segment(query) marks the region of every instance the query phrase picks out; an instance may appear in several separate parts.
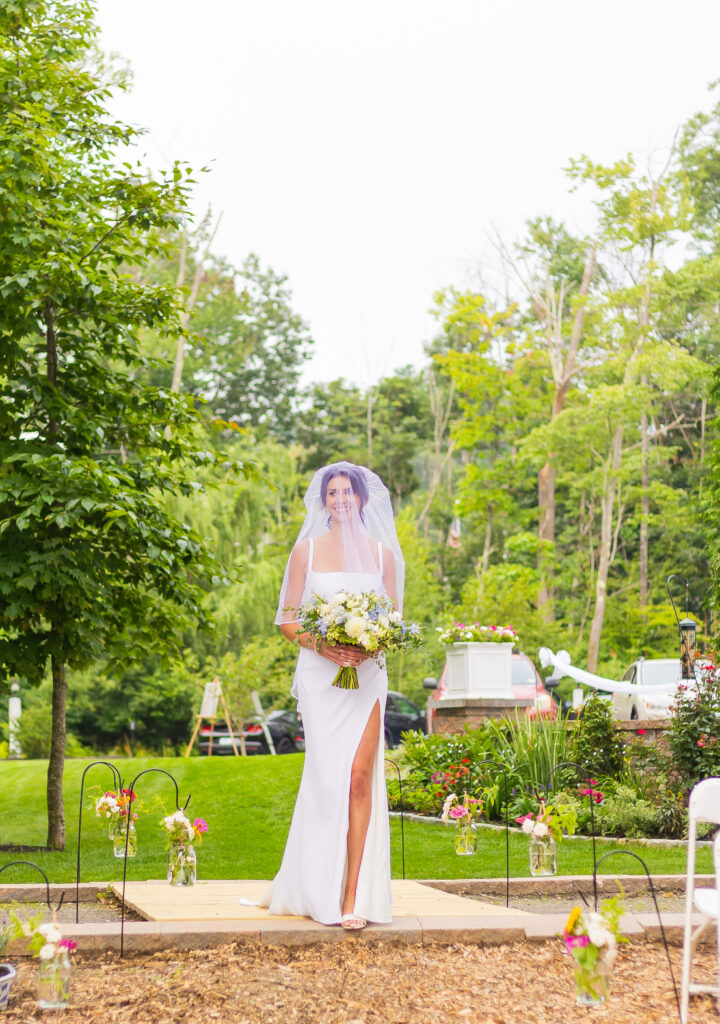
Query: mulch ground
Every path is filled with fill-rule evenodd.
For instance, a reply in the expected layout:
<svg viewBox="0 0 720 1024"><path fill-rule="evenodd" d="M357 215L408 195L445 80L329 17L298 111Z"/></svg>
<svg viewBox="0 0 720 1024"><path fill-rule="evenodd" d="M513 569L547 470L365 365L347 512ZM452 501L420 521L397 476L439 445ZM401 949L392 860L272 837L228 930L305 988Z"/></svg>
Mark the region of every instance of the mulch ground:
<svg viewBox="0 0 720 1024"><path fill-rule="evenodd" d="M30 961L21 961L3 1024L29 1024L56 1019L64 1023L121 1024L207 1024L214 1021L248 1024L427 1024L461 1021L503 1024L531 1021L543 1024L585 1020L607 1024L675 1024L678 1019L664 951L657 943L624 946L613 971L611 1000L604 1007L588 1009L575 1006L572 967L559 941L497 947L377 944L358 939L345 942L292 948L231 944L211 950L118 958L113 955L91 959L74 956L70 1008L58 1017L35 1006L36 965ZM714 998L702 996L691 1001L690 1024L719 1024ZM710 983L718 966L714 952L701 952L697 963ZM671 949L677 979L680 971L680 950Z"/></svg>

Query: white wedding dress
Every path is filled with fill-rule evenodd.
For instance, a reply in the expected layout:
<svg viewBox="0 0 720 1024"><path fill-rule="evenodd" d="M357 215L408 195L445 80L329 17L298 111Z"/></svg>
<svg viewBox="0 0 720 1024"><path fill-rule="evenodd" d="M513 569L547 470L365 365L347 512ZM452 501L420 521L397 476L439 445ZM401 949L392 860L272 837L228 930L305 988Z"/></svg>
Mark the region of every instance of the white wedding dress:
<svg viewBox="0 0 720 1024"><path fill-rule="evenodd" d="M339 666L304 647L299 654L292 693L296 696L305 731L306 753L302 778L280 871L259 902L270 914L307 916L326 925L339 924L345 883L350 781L352 762L375 703L379 704L381 724L372 775L372 809L361 863L354 912L375 923L391 922L391 880L389 827L384 769L384 718L387 688L387 671L374 659L365 660L358 668L359 690L345 690L331 685ZM313 571L313 543L310 539L308 565L303 602L314 592L329 598L342 589L348 592L385 591L382 579L382 545L379 545L380 565L378 574Z"/></svg>

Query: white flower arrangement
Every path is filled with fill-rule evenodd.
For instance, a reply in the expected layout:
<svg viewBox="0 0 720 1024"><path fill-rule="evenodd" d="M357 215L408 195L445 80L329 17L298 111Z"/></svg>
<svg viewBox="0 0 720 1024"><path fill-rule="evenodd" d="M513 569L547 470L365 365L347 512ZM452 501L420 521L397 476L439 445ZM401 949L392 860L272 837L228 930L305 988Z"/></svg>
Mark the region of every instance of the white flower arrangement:
<svg viewBox="0 0 720 1024"><path fill-rule="evenodd" d="M185 846L192 844L196 841L202 842L202 834L208 831L207 823L203 819L197 818L192 823L182 809L162 818L160 824L168 837L167 848L172 845Z"/></svg>
<svg viewBox="0 0 720 1024"><path fill-rule="evenodd" d="M522 830L525 834L533 836L537 838L545 838L549 836L550 830L544 822L540 821L534 821L530 818L526 818L522 824Z"/></svg>
<svg viewBox="0 0 720 1024"><path fill-rule="evenodd" d="M121 807L114 794L107 792L96 801L95 806L95 812L97 817L113 818L120 813Z"/></svg>
<svg viewBox="0 0 720 1024"><path fill-rule="evenodd" d="M57 957L63 952L70 953L78 946L75 941L63 938L62 934L54 918L55 911L53 909L53 922L42 923L43 912L25 921L20 920L15 913L11 912L10 916L15 928L13 937L23 936L29 939L28 948L32 954L42 961L50 961Z"/></svg>

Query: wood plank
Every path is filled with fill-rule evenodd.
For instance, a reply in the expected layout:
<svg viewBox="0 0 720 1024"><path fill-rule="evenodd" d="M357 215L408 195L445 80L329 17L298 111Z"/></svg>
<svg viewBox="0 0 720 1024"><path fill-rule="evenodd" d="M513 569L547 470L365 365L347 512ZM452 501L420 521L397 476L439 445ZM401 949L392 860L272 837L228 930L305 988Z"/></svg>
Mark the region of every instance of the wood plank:
<svg viewBox="0 0 720 1024"><path fill-rule="evenodd" d="M254 902L260 898L269 883L263 880L221 880L199 881L192 887L173 887L163 880L152 880L143 882L127 882L126 887L126 905L148 921L286 920L294 918L270 917L264 908L243 906L237 902L240 897ZM412 880L394 880L392 884L393 918L414 917L438 917L517 916L523 912L445 892ZM113 882L110 886L119 898L122 893L122 882Z"/></svg>

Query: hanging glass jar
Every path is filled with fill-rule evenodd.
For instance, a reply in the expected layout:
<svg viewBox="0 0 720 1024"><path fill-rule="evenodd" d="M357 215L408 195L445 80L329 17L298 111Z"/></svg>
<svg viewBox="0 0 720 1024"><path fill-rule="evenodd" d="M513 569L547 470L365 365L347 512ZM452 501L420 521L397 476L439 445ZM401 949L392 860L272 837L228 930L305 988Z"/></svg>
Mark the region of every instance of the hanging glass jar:
<svg viewBox="0 0 720 1024"><path fill-rule="evenodd" d="M532 876L542 876L555 875L557 871L556 841L551 837L539 838L531 835L529 850L530 872Z"/></svg>
<svg viewBox="0 0 720 1024"><path fill-rule="evenodd" d="M69 1002L71 965L69 957L66 949L56 947L54 955L46 959L40 958L38 965L38 984L37 995L38 1006L42 1009L65 1009Z"/></svg>
<svg viewBox="0 0 720 1024"><path fill-rule="evenodd" d="M116 825L112 838L113 840L113 853L116 858L125 858L127 845L127 858L135 857L137 853L137 835L135 826L131 821L129 825L129 836L127 836L127 823L125 819L121 819Z"/></svg>
<svg viewBox="0 0 720 1024"><path fill-rule="evenodd" d="M456 827L455 840L455 851L457 855L472 855L476 853L477 845L477 837L476 826L469 822L465 823L458 823Z"/></svg>
<svg viewBox="0 0 720 1024"><path fill-rule="evenodd" d="M170 884L176 886L190 886L195 884L197 877L197 861L196 852L193 845L187 845L171 843L168 853L167 879Z"/></svg>
<svg viewBox="0 0 720 1024"><path fill-rule="evenodd" d="M576 998L576 1004L587 1006L600 1005L606 1002L609 996L610 988L610 967L599 960L597 964L592 970L585 970L576 961L574 970L575 974Z"/></svg>

